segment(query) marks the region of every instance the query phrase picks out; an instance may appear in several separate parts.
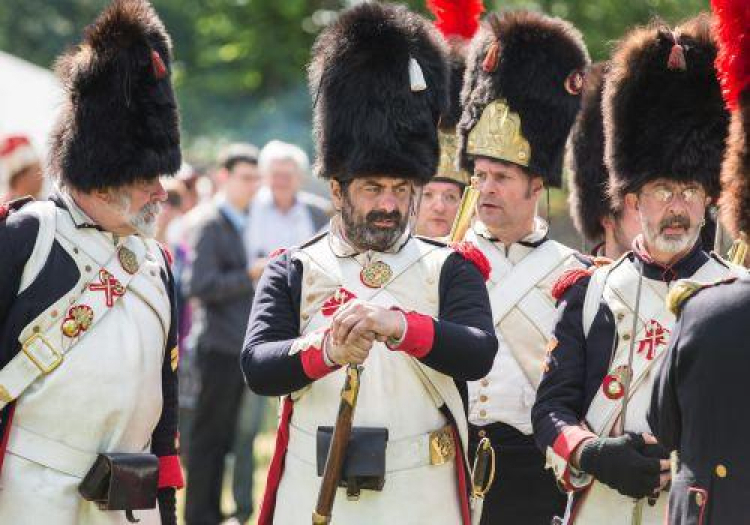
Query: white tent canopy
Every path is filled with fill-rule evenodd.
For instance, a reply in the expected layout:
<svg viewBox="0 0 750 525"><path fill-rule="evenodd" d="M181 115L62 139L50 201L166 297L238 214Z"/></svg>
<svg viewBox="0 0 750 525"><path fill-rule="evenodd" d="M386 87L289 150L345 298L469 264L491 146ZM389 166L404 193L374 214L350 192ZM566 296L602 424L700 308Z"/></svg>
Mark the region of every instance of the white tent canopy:
<svg viewBox="0 0 750 525"><path fill-rule="evenodd" d="M23 134L29 136L33 144L42 155L46 155L48 147L48 137L63 99L62 87L52 72L16 57L0 51L0 136L11 134Z"/></svg>

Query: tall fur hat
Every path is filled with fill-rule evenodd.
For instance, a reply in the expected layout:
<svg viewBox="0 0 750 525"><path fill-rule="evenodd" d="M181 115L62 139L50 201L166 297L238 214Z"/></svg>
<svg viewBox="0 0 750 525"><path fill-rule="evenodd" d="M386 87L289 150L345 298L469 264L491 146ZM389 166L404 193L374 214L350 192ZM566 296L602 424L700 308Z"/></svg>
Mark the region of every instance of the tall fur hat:
<svg viewBox="0 0 750 525"><path fill-rule="evenodd" d="M722 192L719 204L722 222L735 238L750 235L750 154L749 150L750 128L750 6L746 0L712 0L712 5L717 18L717 32L720 49L716 64L726 104L731 113L731 121L726 153L722 168L721 178Z"/></svg>
<svg viewBox="0 0 750 525"><path fill-rule="evenodd" d="M709 16L699 15L674 30L661 26L635 29L624 37L613 56L605 85L603 104L606 142L605 157L610 173L610 194L616 206L620 204L625 193L636 191L646 183L661 177L668 177L680 181L696 181L702 183L709 195L716 196L718 192L720 167L728 123L728 114L724 108L714 66L717 51Z"/></svg>
<svg viewBox="0 0 750 525"><path fill-rule="evenodd" d="M604 162L604 135L602 111L602 95L607 64L602 61L593 65L587 73L583 90L581 108L571 132L566 153L566 161L570 175L570 184L569 207L571 216L578 231L586 238L592 241L602 239L605 233L601 220L614 212L607 194L608 172Z"/></svg>
<svg viewBox="0 0 750 525"><path fill-rule="evenodd" d="M171 41L158 15L146 0L116 0L85 30L83 42L60 57L56 64L56 72L66 91L66 98L52 134L50 165L53 173L67 184L84 191L121 186L135 181L151 179L178 171L181 164L180 140L178 111L170 79Z"/></svg>
<svg viewBox="0 0 750 525"><path fill-rule="evenodd" d="M462 97L463 113L458 127L461 164L471 170L474 157L483 156L515 163L544 178L547 185L559 187L566 141L580 106L583 72L589 63L589 56L580 32L568 22L539 13L522 10L490 15L474 39L469 54ZM520 119L520 134L512 132L518 124L507 117L505 106L498 108L498 101L505 101L507 108ZM497 136L478 137L481 129L496 130L502 126L503 131ZM498 121L483 123L483 116Z"/></svg>
<svg viewBox="0 0 750 525"><path fill-rule="evenodd" d="M445 44L437 31L428 21L400 6L375 3L363 3L342 12L338 19L320 34L313 48L313 55L309 70L309 83L314 102L314 131L317 153L315 173L322 178L347 181L357 177L372 175L386 175L411 179L419 183L426 183L435 173L439 156L437 124L448 103L448 70Z"/></svg>

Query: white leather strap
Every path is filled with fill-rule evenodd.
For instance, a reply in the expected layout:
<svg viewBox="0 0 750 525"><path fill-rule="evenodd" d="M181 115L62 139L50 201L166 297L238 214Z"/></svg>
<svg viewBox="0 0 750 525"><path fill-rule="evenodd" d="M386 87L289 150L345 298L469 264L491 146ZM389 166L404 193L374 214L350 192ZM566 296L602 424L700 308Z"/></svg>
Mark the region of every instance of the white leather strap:
<svg viewBox="0 0 750 525"><path fill-rule="evenodd" d="M38 201L26 205L23 209L23 213L30 213L36 217L39 222L39 226L35 243L32 253L25 265L18 291L18 296L34 282L44 266L50 254L54 241L56 229L56 205L51 201Z"/></svg>

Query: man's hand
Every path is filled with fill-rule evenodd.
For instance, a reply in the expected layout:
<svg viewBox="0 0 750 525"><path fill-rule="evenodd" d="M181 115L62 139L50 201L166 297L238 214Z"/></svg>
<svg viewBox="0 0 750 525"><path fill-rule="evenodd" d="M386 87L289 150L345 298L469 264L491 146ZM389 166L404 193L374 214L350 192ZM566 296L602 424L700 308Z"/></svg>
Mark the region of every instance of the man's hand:
<svg viewBox="0 0 750 525"><path fill-rule="evenodd" d="M324 351L329 360L338 365L356 364L357 365L362 364L366 359L375 341L374 333L370 332L359 338L351 344L336 344L330 334L326 337L324 345Z"/></svg>
<svg viewBox="0 0 750 525"><path fill-rule="evenodd" d="M406 323L403 313L356 299L347 303L335 313L330 329L330 336L334 345L354 345L360 347L367 341L376 340L383 343L389 338L399 340L403 337L406 329Z"/></svg>
<svg viewBox="0 0 750 525"><path fill-rule="evenodd" d="M639 499L653 495L670 480L668 453L651 434L626 433L622 436L614 438L600 438L588 440L581 445L579 459L580 469L592 475L599 481L613 488L623 495Z"/></svg>

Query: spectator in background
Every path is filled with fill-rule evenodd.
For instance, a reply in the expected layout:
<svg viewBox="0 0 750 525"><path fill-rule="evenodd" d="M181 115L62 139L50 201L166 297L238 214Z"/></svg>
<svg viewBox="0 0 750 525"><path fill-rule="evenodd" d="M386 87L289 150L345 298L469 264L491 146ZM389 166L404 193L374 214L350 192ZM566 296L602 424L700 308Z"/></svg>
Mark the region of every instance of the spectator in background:
<svg viewBox="0 0 750 525"><path fill-rule="evenodd" d="M460 205L465 185L455 180L439 179L427 183L423 189L417 215L415 230L416 234L432 238L443 238L449 234Z"/></svg>
<svg viewBox="0 0 750 525"><path fill-rule="evenodd" d="M330 204L326 199L300 190L304 178L309 170L309 160L304 151L295 145L275 140L270 142L262 149L259 159L259 168L265 185L259 192L253 203L249 227L246 232L252 276L257 282L265 267L268 255L278 248L286 248L298 245L311 237L328 223Z"/></svg>
<svg viewBox="0 0 750 525"><path fill-rule="evenodd" d="M0 203L14 200L26 196L39 197L43 187L43 176L39 157L27 137L20 135L14 135L0 139Z"/></svg>
<svg viewBox="0 0 750 525"><path fill-rule="evenodd" d="M186 294L198 300L198 306L192 327L201 385L197 401L191 430L185 517L187 525L216 525L223 520L220 507L225 457L231 452L236 436L239 407L246 388L238 363L253 297L253 282L250 276L246 249L243 240L249 225L249 205L262 183L258 168L258 149L250 144L235 144L228 147L221 159L223 187L212 201L196 209L196 223L190 233L189 251L192 261L185 273L184 282ZM236 520L245 522L253 511L249 487L245 487L242 494L235 494L237 505ZM236 464L236 469L249 469L250 477L254 468L251 452L246 459ZM252 451L252 436L250 442L242 444L243 449Z"/></svg>

